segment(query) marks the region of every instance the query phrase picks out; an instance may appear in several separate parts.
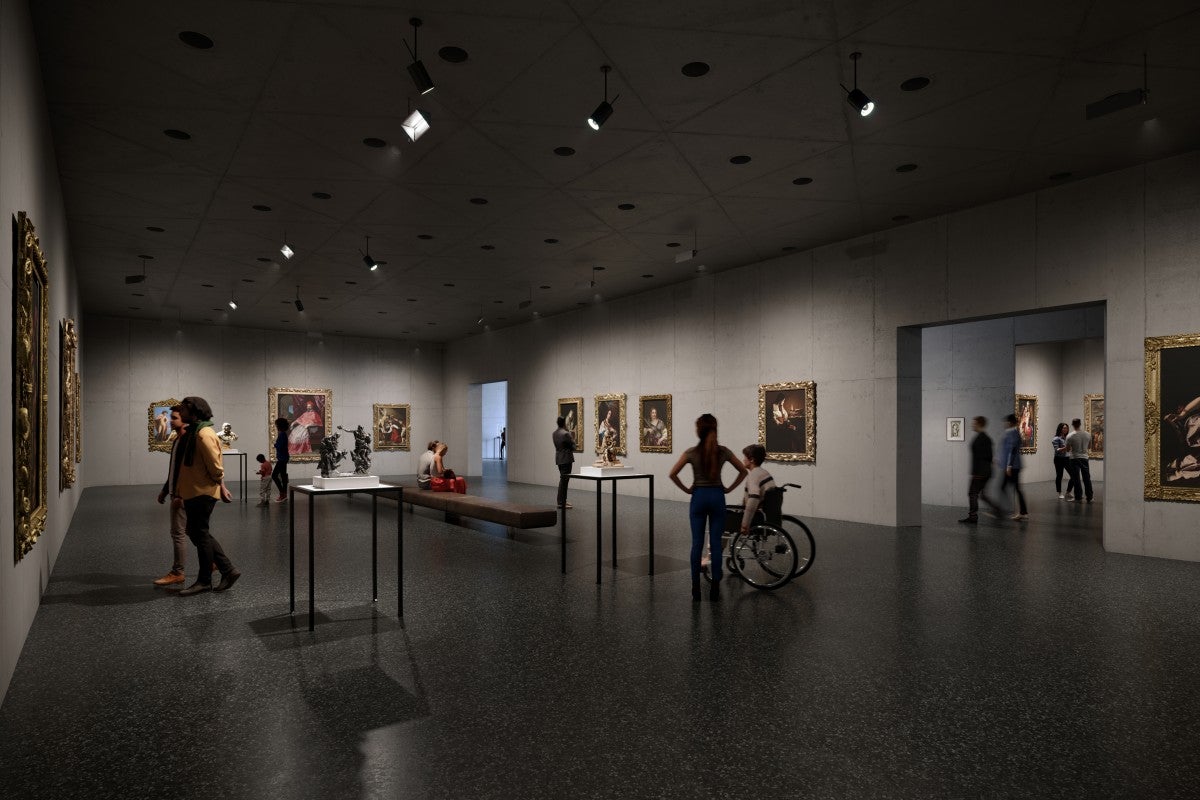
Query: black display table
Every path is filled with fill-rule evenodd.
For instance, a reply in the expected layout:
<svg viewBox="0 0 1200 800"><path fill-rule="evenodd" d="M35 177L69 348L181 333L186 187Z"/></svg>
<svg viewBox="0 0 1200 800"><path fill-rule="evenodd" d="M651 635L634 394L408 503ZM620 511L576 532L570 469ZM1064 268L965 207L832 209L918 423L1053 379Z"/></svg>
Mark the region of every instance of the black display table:
<svg viewBox="0 0 1200 800"><path fill-rule="evenodd" d="M241 500L243 503L247 502L247 493L246 488L248 469L248 452L244 451L236 451L230 450L222 452L222 462L227 457L233 457L238 459L239 465L239 472L241 488Z"/></svg>
<svg viewBox="0 0 1200 800"><path fill-rule="evenodd" d="M612 481L612 505L611 514L612 534L611 549L613 570L617 565L617 481L639 479L649 480L648 509L649 539L649 566L648 575L654 576L654 475L646 473L620 474L605 476L586 475L574 473L565 476L570 480L590 480L596 483L596 583L601 584L602 552L602 489L604 481ZM561 516L561 572L566 574L567 521L566 508L559 511Z"/></svg>

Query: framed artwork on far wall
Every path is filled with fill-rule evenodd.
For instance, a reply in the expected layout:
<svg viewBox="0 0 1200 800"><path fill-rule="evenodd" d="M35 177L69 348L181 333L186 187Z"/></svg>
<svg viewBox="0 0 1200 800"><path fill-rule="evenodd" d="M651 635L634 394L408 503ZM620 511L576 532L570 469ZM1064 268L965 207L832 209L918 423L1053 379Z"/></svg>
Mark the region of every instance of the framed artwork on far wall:
<svg viewBox="0 0 1200 800"><path fill-rule="evenodd" d="M1018 429L1021 439L1020 453L1025 454L1033 454L1037 453L1038 429L1038 399L1037 395L1021 394L1015 394L1014 413L1018 421Z"/></svg>
<svg viewBox="0 0 1200 800"><path fill-rule="evenodd" d="M410 450L411 408L409 404L373 404L374 436L374 451L394 450L405 451Z"/></svg>
<svg viewBox="0 0 1200 800"><path fill-rule="evenodd" d="M60 323L60 357L61 361L60 384L60 491L72 487L77 479L76 470L77 456L80 452L79 437L80 414L79 409L79 377L77 369L78 335L75 320L65 317Z"/></svg>
<svg viewBox="0 0 1200 800"><path fill-rule="evenodd" d="M557 402L557 415L565 420L565 427L571 434L575 443L575 452L583 452L584 448L583 397L573 397L569 398L559 398Z"/></svg>
<svg viewBox="0 0 1200 800"><path fill-rule="evenodd" d="M171 408L179 404L179 400L172 398L157 400L148 404L147 430L148 434L148 451L170 453L175 437L170 425Z"/></svg>
<svg viewBox="0 0 1200 800"><path fill-rule="evenodd" d="M639 397L639 443L641 452L653 452L668 453L672 452L672 394L644 395Z"/></svg>
<svg viewBox="0 0 1200 800"><path fill-rule="evenodd" d="M1145 338L1145 396L1144 400L1145 460L1144 498L1148 500L1200 502L1200 333Z"/></svg>
<svg viewBox="0 0 1200 800"><path fill-rule="evenodd" d="M626 408L626 394L614 394L595 395L596 416L595 421L595 450L597 454L603 452L605 439L611 435L614 439L612 451L615 455L628 455L625 438Z"/></svg>
<svg viewBox="0 0 1200 800"><path fill-rule="evenodd" d="M48 511L47 494L48 472L48 405L49 301L48 268L34 225L22 210L16 218L14 249L12 375L13 393L13 458L11 471L14 489L14 563L20 561L33 547L45 528Z"/></svg>
<svg viewBox="0 0 1200 800"><path fill-rule="evenodd" d="M1089 459L1103 459L1104 455L1104 394L1085 394L1084 399L1084 415L1083 420L1084 428L1091 436L1088 452Z"/></svg>
<svg viewBox="0 0 1200 800"><path fill-rule="evenodd" d="M961 442L965 441L965 418L957 417L949 417L946 421L946 440L953 442Z"/></svg>
<svg viewBox="0 0 1200 800"><path fill-rule="evenodd" d="M767 459L781 461L815 462L816 428L816 390L814 381L802 381L760 385L758 405L759 441L767 448Z"/></svg>
<svg viewBox="0 0 1200 800"><path fill-rule="evenodd" d="M292 388L270 387L268 391L268 446L273 446L276 433L274 420L282 417L288 421L288 449L290 462L319 462L319 450L322 439L333 432L333 393L331 389L317 388Z"/></svg>

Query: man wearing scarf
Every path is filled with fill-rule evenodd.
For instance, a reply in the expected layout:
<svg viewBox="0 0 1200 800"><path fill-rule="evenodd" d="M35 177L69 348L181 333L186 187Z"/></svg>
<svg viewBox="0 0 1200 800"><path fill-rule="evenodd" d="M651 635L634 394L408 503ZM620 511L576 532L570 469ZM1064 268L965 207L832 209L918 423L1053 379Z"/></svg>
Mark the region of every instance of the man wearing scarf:
<svg viewBox="0 0 1200 800"><path fill-rule="evenodd" d="M213 414L210 406L202 397L190 396L180 401L180 415L187 429L176 446L180 455L175 464L175 496L171 503L182 505L186 515L186 533L198 550L198 563L202 565L216 563L222 577L214 591L222 592L232 587L240 576L218 541L209 533L210 517L218 499L230 501L223 483L223 469L220 443L211 421ZM179 592L179 596L189 596L213 590L211 572L202 568L195 583Z"/></svg>

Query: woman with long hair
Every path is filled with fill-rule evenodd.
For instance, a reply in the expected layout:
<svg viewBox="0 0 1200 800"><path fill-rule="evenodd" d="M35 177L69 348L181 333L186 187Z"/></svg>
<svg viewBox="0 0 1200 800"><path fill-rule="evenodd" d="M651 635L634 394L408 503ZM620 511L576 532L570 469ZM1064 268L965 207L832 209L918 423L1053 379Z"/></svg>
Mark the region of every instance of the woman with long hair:
<svg viewBox="0 0 1200 800"><path fill-rule="evenodd" d="M690 556L693 601L700 601L700 572L706 522L708 524L710 545L712 554L710 600L719 601L719 585L722 575L721 570L722 536L725 514L725 495L735 489L747 475L746 469L729 449L719 444L717 436L717 419L707 412L696 419L697 445L686 450L672 468L669 477L680 489L691 496L689 511L692 536L692 544ZM721 472L725 463L731 464L737 472L735 480L727 487L722 483ZM684 485L678 476L683 467L688 464L692 466L693 479L690 487Z"/></svg>
<svg viewBox="0 0 1200 800"><path fill-rule="evenodd" d="M1056 492L1059 499L1067 499L1062 489L1062 477L1065 470L1069 473L1069 455L1067 451L1066 438L1070 430L1068 425L1064 422L1060 422L1056 429L1055 434L1052 440L1053 460L1055 472L1055 480ZM1070 478L1068 484L1068 490L1072 489Z"/></svg>

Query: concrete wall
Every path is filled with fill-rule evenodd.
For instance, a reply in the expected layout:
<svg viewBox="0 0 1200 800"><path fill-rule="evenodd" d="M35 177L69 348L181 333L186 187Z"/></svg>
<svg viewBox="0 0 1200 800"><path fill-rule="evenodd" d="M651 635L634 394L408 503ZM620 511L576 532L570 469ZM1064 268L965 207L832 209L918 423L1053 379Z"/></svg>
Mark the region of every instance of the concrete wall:
<svg viewBox="0 0 1200 800"><path fill-rule="evenodd" d="M3 521L0 563L0 699L5 694L22 647L72 517L82 484L60 493L57 457L60 444L60 369L59 322L64 316L79 320L79 295L69 248L62 197L46 111L36 48L25 0L0 0L0 202L5 220L2 229L4 269L0 269L0 291L6 299L0 306L0 347L7 356L0 372L0 394L9 409L0 414L0 473L0 517ZM11 353L12 345L13 252L13 223L18 211L25 211L36 226L49 266L49 338L47 527L33 549L18 564L13 561L14 504ZM79 355L81 369L86 363L86 343ZM88 340L87 326L79 326L83 344ZM91 456L85 443L85 459Z"/></svg>
<svg viewBox="0 0 1200 800"><path fill-rule="evenodd" d="M170 397L201 395L213 406L215 424L229 421L239 436L237 446L253 455L260 451L272 457L268 387L333 389L333 425L372 427L372 403L411 403L411 451L374 452L371 462L375 474L415 473L417 459L430 438L442 438L442 351L424 343L417 354L411 344L399 348L395 342L341 337L309 338L306 334L227 327L163 324L141 320L87 316L87 358L82 378L86 388L83 407L87 485L152 484L163 480L167 454L147 451L147 404ZM293 464L288 471L293 480L314 475L316 464Z"/></svg>

